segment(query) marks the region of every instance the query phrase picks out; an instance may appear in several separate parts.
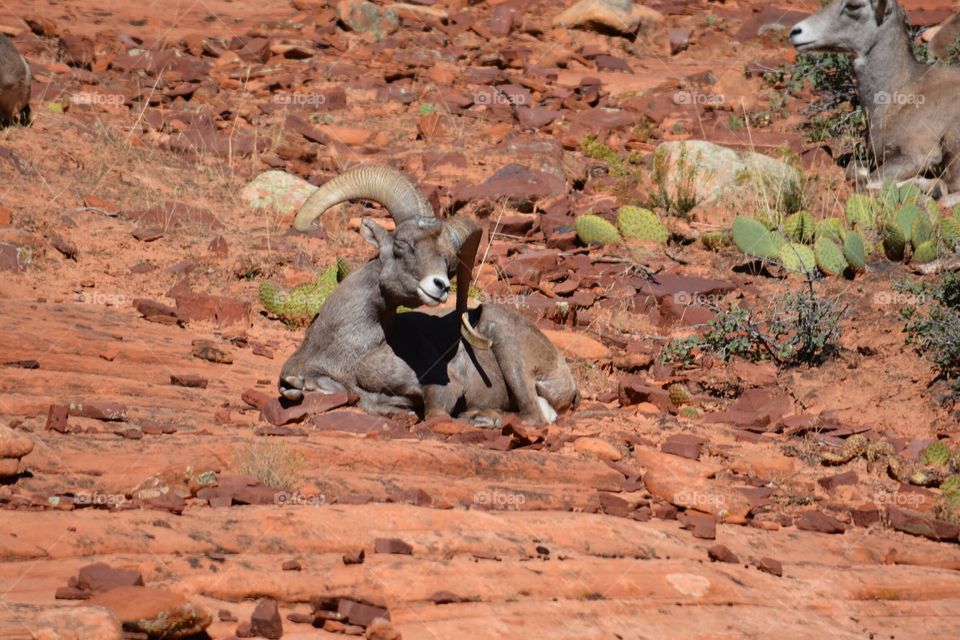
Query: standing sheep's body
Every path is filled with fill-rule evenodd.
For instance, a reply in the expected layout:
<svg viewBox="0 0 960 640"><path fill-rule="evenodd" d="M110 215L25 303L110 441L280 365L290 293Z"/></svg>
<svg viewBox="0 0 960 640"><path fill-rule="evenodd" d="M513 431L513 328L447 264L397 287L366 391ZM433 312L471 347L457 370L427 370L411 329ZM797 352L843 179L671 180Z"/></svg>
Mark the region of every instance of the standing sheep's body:
<svg viewBox="0 0 960 640"><path fill-rule="evenodd" d="M31 76L29 66L6 35L0 34L0 126L5 126L16 123L27 124L30 112L29 102L31 87Z"/></svg>
<svg viewBox="0 0 960 640"><path fill-rule="evenodd" d="M799 52L830 51L854 53L853 63L858 82L858 95L868 119L867 148L877 166L865 177L869 187L886 180L901 181L931 177L941 180L951 194L943 202L949 206L960 202L960 181L960 69L942 65L923 65L914 58L904 11L892 0L835 0L821 11L796 25L791 34L791 41ZM861 180L865 176L850 175Z"/></svg>

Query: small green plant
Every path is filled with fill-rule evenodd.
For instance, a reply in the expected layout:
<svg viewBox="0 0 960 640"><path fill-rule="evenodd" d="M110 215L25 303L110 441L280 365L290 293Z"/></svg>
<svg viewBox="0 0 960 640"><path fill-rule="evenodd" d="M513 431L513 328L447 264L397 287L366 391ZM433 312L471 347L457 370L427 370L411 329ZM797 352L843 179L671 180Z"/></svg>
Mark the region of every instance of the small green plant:
<svg viewBox="0 0 960 640"><path fill-rule="evenodd" d="M426 116L432 113L436 110L436 105L432 103L422 103L419 108L419 114L422 116Z"/></svg>
<svg viewBox="0 0 960 640"><path fill-rule="evenodd" d="M609 174L615 177L625 177L637 175L639 168L632 165L636 157L632 156L625 162L618 153L592 135L586 135L580 141L580 146L583 153L590 158L603 163L607 165Z"/></svg>
<svg viewBox="0 0 960 640"><path fill-rule="evenodd" d="M738 116L734 114L730 114L728 118L727 123L727 129L733 132L740 131L746 127L746 122L745 118Z"/></svg>
<svg viewBox="0 0 960 640"><path fill-rule="evenodd" d="M696 360L697 353L708 354L726 361L735 356L752 361L771 360L781 367L802 365L817 366L837 353L844 310L838 310L833 302L817 295L813 287L813 281L809 279L809 289L783 295L764 313L737 306L724 310L716 308L716 317L707 324L701 336L692 336L670 341L661 352L661 361L689 366Z"/></svg>
<svg viewBox="0 0 960 640"><path fill-rule="evenodd" d="M700 168L700 157L691 157L685 145L681 145L679 153L675 164L672 168L669 159L669 152L663 147L658 148L653 155L651 170L654 187L650 204L651 208L659 207L669 214L681 216L686 216L697 204L695 187ZM675 172L672 191L670 187L670 170Z"/></svg>
<svg viewBox="0 0 960 640"><path fill-rule="evenodd" d="M258 440L252 440L234 449L234 461L237 473L254 476L265 486L277 489L293 490L302 483L304 460L302 455L290 449L285 441L265 437Z"/></svg>
<svg viewBox="0 0 960 640"><path fill-rule="evenodd" d="M931 359L938 370L941 377L951 384L953 403L960 399L960 273L946 273L940 282L934 284L901 282L895 286L899 292L909 294L914 303L901 310L908 341L917 352Z"/></svg>

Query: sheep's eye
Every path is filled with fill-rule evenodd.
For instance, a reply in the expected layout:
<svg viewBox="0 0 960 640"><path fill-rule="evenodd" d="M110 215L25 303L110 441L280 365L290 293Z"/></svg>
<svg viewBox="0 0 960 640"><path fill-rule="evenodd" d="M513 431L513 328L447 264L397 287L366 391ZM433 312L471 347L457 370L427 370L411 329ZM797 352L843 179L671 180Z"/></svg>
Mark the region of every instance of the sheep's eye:
<svg viewBox="0 0 960 640"><path fill-rule="evenodd" d="M843 10L846 13L851 14L856 12L863 8L863 4L856 2L849 2L844 5Z"/></svg>

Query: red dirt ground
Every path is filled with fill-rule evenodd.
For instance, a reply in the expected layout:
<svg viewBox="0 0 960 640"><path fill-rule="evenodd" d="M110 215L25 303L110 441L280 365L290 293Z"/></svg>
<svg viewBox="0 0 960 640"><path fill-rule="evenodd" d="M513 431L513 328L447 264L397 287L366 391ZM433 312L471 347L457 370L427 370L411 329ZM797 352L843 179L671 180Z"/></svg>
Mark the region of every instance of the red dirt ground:
<svg viewBox="0 0 960 640"><path fill-rule="evenodd" d="M638 254L628 248L577 250L556 223L644 198L650 185L614 181L578 148L583 135L596 135L616 151L649 157L661 140L695 138L765 151L789 146L805 165L809 206L817 218L837 214L850 190L825 151L799 131L812 91L789 95L785 112L757 131L730 131L731 111L676 104L675 93L699 84L760 112L777 93L747 68L792 62L782 31L756 32L782 15L788 25L820 4L665 0L649 5L636 39L551 25L563 7L544 2L439 0L399 6L400 29L381 41L338 24L333 0L142 2L60 0L0 4L0 27L28 59L34 76L31 126L0 130L0 242L29 249L31 263L0 278L0 422L34 441L17 478L0 483L0 639L39 636L36 609L77 604L57 598L85 566L98 562L139 571L145 585L181 594L213 616L210 638L239 636L260 600L277 600L286 638L331 638L365 629L314 618L323 598L353 599L386 608L391 623L366 637L441 638L957 638L960 630L960 552L957 527L932 520L936 491L904 485L856 460L841 468L820 466L817 454L854 432L889 438L914 455L936 437L956 446L958 420L942 402L932 366L907 346L892 286L903 267L877 265L857 280L826 279L820 292L848 309L840 355L819 367L778 370L770 364L714 361L685 371L655 363L668 338L687 335L700 310L678 308L668 287L643 306L645 279L627 269ZM417 180L443 210L461 205L484 220L491 239L478 282L489 297L513 296L565 351L585 394L581 407L546 429L517 424L492 432L461 423L373 419L349 408L275 429L262 419L258 406L274 396L279 368L303 337L260 311L257 288L266 279L292 285L309 280L341 255L356 267L372 254L348 221L372 210L353 203L325 219L323 234L294 235L290 216L254 210L240 199L240 189L261 171L279 167L318 184L359 163L391 164ZM640 262L654 272L724 281L718 300L758 306L799 283L733 271L743 256L694 244L642 251ZM493 189L466 190L516 163L559 191L507 198ZM293 482L282 494L239 476L244 452L281 455L270 467ZM697 206L690 223L672 222L679 237L728 224L739 211ZM658 401L675 381L692 388L701 418L682 418ZM960 4L920 0L905 3L914 23L937 25ZM232 356L232 364L195 358L192 343L209 339ZM187 320L144 318L140 299L178 307ZM546 310L559 297L578 300L576 317L560 322ZM412 553L375 553L377 539L402 539ZM51 407L71 405L65 429L49 429ZM690 47L671 54L671 31L690 30ZM95 623L72 638L112 637ZM175 386L170 377L196 375L203 387ZM216 471L219 488L201 487L196 477ZM344 564L342 555L364 549L363 564ZM845 482L818 482L853 470Z"/></svg>

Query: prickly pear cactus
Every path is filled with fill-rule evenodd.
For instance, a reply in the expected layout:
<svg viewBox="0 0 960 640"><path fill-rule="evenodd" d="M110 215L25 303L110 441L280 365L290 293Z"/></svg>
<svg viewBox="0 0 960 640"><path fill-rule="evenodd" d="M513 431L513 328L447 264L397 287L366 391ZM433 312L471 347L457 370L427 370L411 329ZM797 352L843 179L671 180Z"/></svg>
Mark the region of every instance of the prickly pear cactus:
<svg viewBox="0 0 960 640"><path fill-rule="evenodd" d="M816 257L813 251L808 246L797 243L784 244L780 249L779 254L779 262L788 270L795 273L805 274L813 272L817 268Z"/></svg>
<svg viewBox="0 0 960 640"><path fill-rule="evenodd" d="M759 222L751 218L740 216L735 219L732 228L733 239L738 248L748 256L772 260L777 258L779 246L772 232Z"/></svg>
<svg viewBox="0 0 960 640"><path fill-rule="evenodd" d="M682 406L678 411L678 416L689 419L696 419L700 417L698 411L694 407L690 406Z"/></svg>
<svg viewBox="0 0 960 640"><path fill-rule="evenodd" d="M843 253L844 257L854 272L861 273L866 270L866 252L864 243L861 235L855 231L851 231L846 234L843 245Z"/></svg>
<svg viewBox="0 0 960 640"><path fill-rule="evenodd" d="M923 452L921 458L924 464L940 467L946 465L950 459L951 455L950 449L943 442L932 442Z"/></svg>
<svg viewBox="0 0 960 640"><path fill-rule="evenodd" d="M659 244L666 244L668 237L668 232L666 228L653 211L646 209L630 206L624 206L617 211L617 224L622 237Z"/></svg>
<svg viewBox="0 0 960 640"><path fill-rule="evenodd" d="M960 253L960 220L950 217L944 217L940 222L940 234L943 241L946 246L955 252Z"/></svg>
<svg viewBox="0 0 960 640"><path fill-rule="evenodd" d="M882 236L882 244L885 255L892 261L899 261L903 260L907 239L901 226L894 222L888 222L883 225Z"/></svg>
<svg viewBox="0 0 960 640"><path fill-rule="evenodd" d="M938 258L938 244L936 240L929 240L919 245L915 250L911 258L911 264L924 264L932 262Z"/></svg>
<svg viewBox="0 0 960 640"><path fill-rule="evenodd" d="M911 241L915 248L927 242L935 239L935 231L932 225L925 215L922 215L912 222L911 233Z"/></svg>
<svg viewBox="0 0 960 640"><path fill-rule="evenodd" d="M846 232L843 225L843 222L836 218L827 218L817 223L815 229L815 239L825 238L833 240L838 244L842 242Z"/></svg>
<svg viewBox="0 0 960 640"><path fill-rule="evenodd" d="M314 282L302 284L296 287L288 293L284 293L277 285L271 282L263 282L259 289L259 297L262 304L265 309L291 327L301 326L310 322L326 299L333 291L341 278L338 278L341 262L338 258L338 265L330 267L321 274Z"/></svg>
<svg viewBox="0 0 960 640"><path fill-rule="evenodd" d="M669 397L674 406L679 407L693 403L693 398L688 388L684 384L675 383L668 388Z"/></svg>
<svg viewBox="0 0 960 640"><path fill-rule="evenodd" d="M880 208L880 203L870 196L859 194L853 194L848 199L845 205L845 216L847 224L860 230L865 231L876 229L876 219Z"/></svg>
<svg viewBox="0 0 960 640"><path fill-rule="evenodd" d="M803 243L809 243L814 237L815 229L815 225L812 215L805 211L801 211L787 217L784 221L783 230L786 236L794 242Z"/></svg>
<svg viewBox="0 0 960 640"><path fill-rule="evenodd" d="M610 223L601 217L590 214L577 217L575 224L575 228L578 236L583 243L604 245L617 243L621 241L620 235L616 228Z"/></svg>
<svg viewBox="0 0 960 640"><path fill-rule="evenodd" d="M733 244L733 239L731 233L727 231L710 231L704 232L701 236L701 241L704 247L712 251L718 251L723 248Z"/></svg>
<svg viewBox="0 0 960 640"><path fill-rule="evenodd" d="M840 275L848 268L849 264L845 258L842 250L835 240L826 236L822 236L816 241L815 248L815 252L816 264L823 273L827 275Z"/></svg>
<svg viewBox="0 0 960 640"><path fill-rule="evenodd" d="M773 210L761 210L755 214L754 219L764 225L767 229L771 231L779 229L783 223L782 214Z"/></svg>
<svg viewBox="0 0 960 640"><path fill-rule="evenodd" d="M913 204L908 204L901 208L894 217L894 222L902 230L905 242L912 242L913 237L912 234L914 223L924 215L920 208Z"/></svg>

